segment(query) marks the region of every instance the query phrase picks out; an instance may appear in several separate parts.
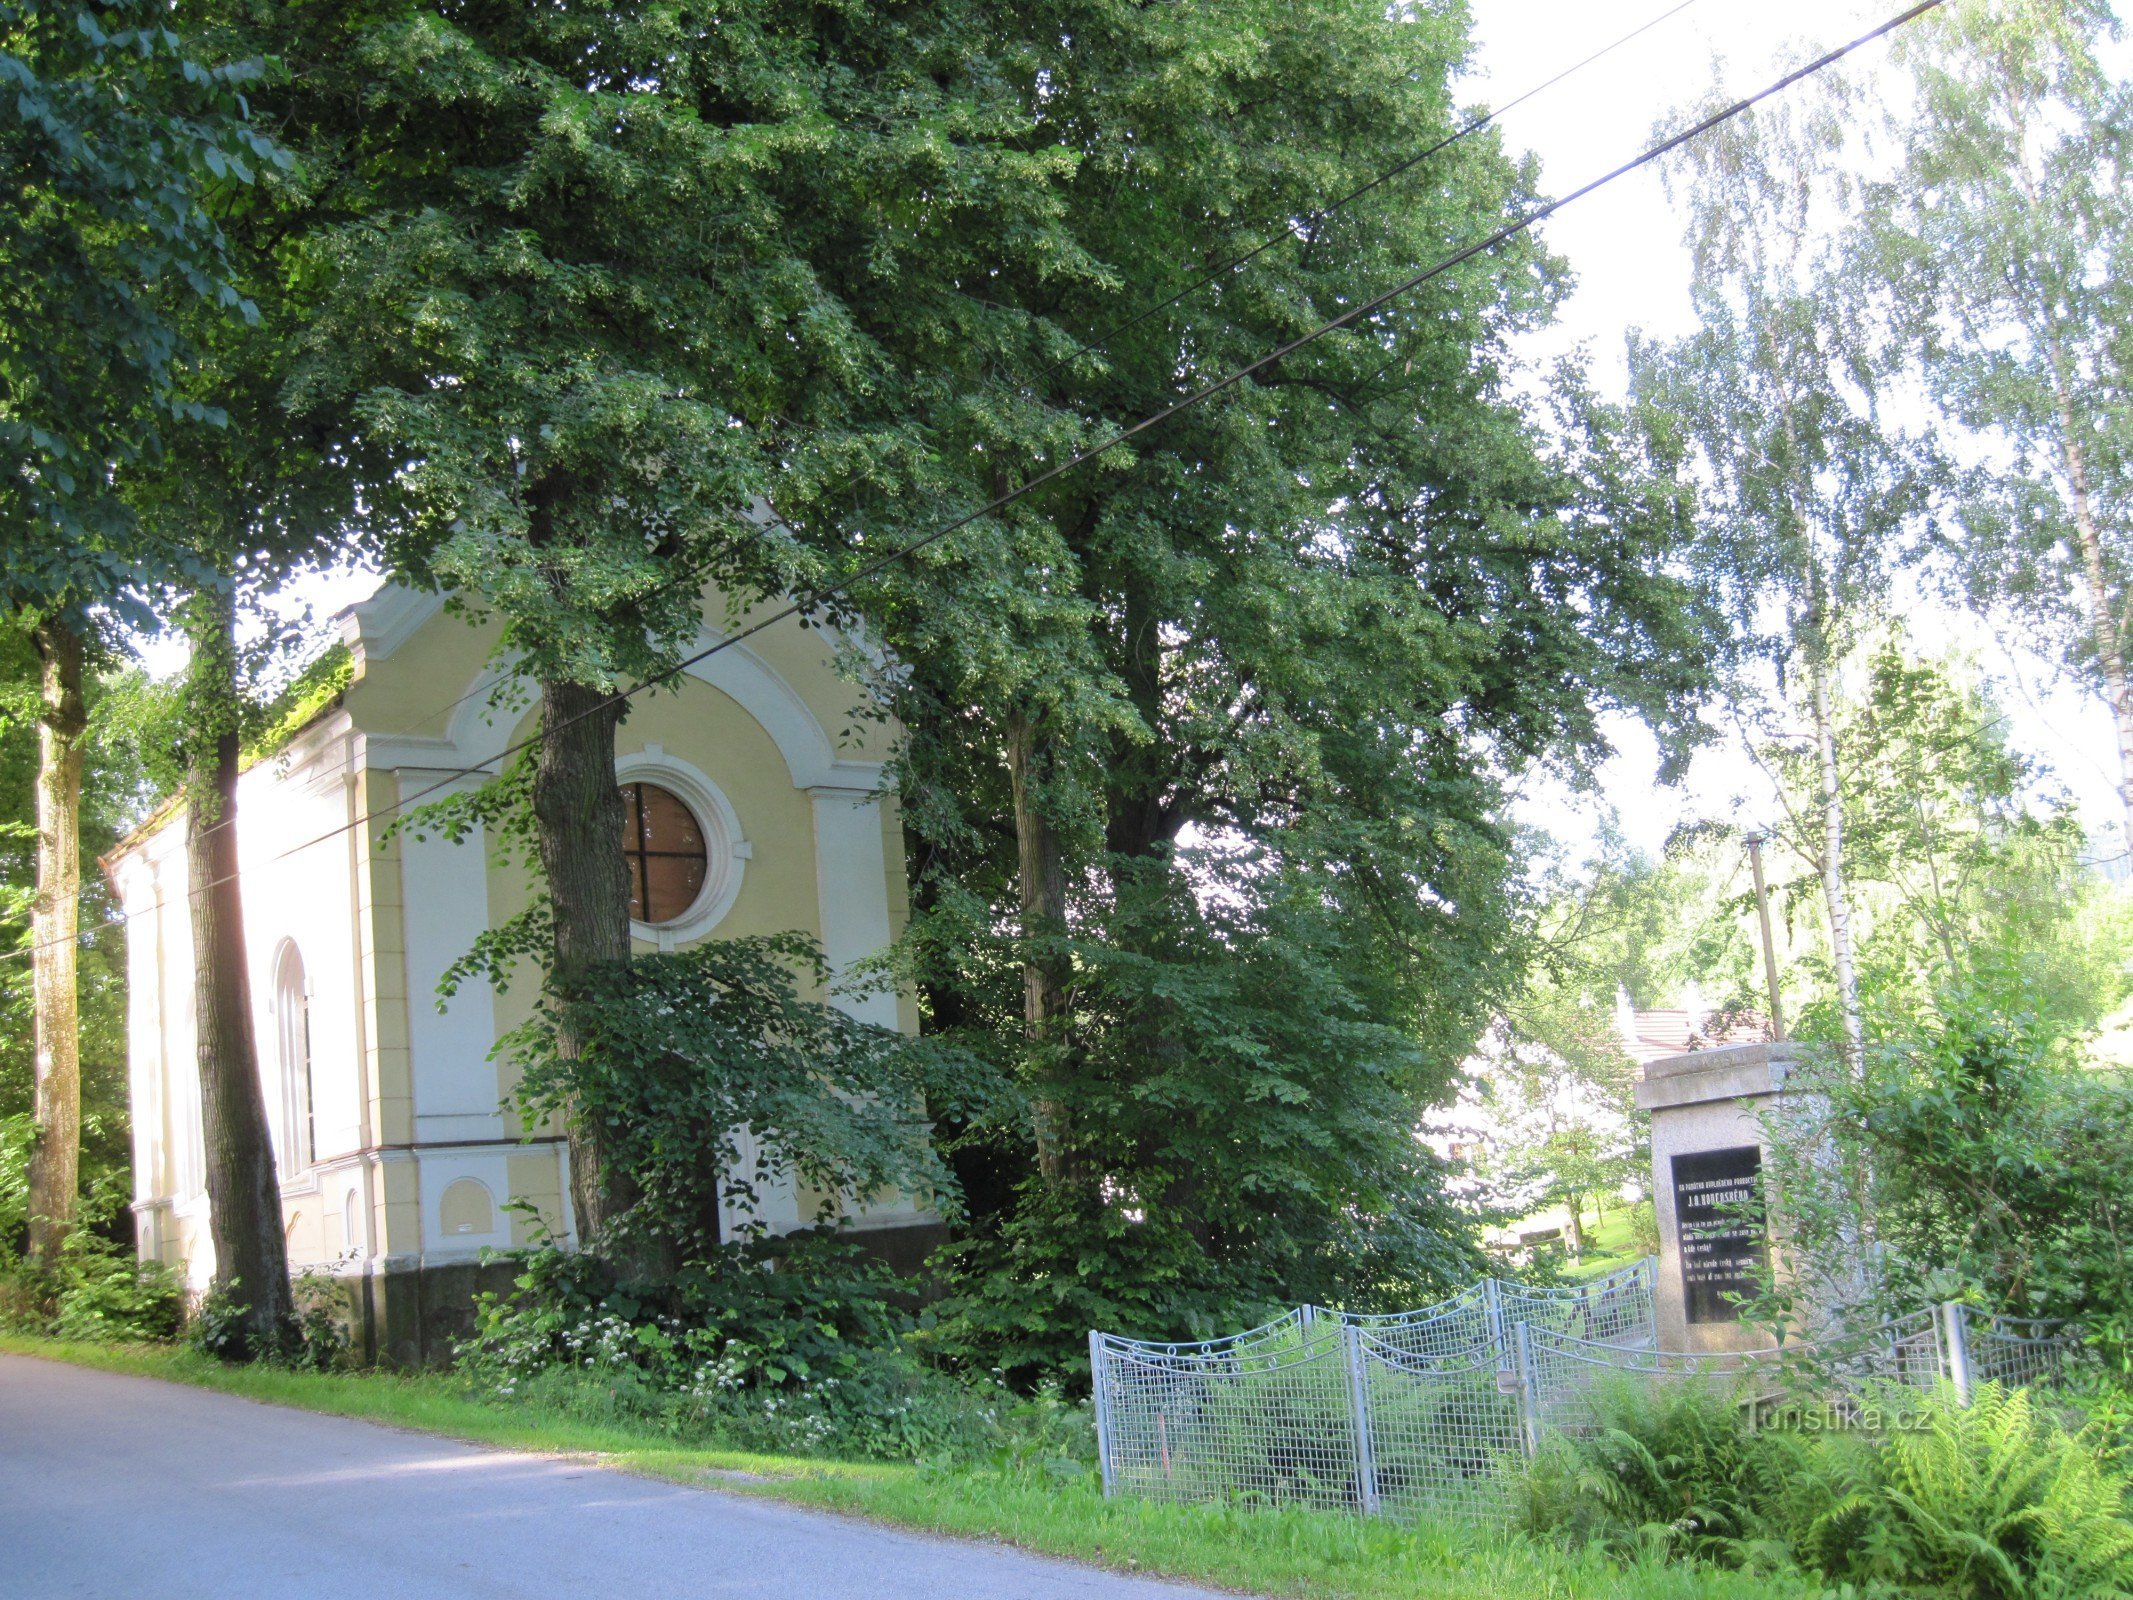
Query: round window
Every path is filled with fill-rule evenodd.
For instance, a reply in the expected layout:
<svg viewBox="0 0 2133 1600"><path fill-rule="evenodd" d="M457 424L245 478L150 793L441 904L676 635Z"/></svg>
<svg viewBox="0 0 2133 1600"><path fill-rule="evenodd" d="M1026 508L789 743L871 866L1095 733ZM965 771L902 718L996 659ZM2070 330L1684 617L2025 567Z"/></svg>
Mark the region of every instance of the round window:
<svg viewBox="0 0 2133 1600"><path fill-rule="evenodd" d="M652 925L677 921L691 909L704 885L709 865L704 829L686 803L671 791L650 782L628 782L621 786L625 803L624 850L629 870L631 918Z"/></svg>

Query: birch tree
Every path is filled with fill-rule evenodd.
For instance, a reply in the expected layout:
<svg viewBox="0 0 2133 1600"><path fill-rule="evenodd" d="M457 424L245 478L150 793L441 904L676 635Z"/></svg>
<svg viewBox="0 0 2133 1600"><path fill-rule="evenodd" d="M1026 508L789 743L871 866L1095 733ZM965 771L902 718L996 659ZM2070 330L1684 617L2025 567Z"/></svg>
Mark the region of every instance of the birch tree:
<svg viewBox="0 0 2133 1600"><path fill-rule="evenodd" d="M2133 849L2133 681L2129 681L2127 566L2133 555L2133 416L2126 404L2133 381L2133 103L2098 58L2119 24L2101 0L1965 0L1924 22L1905 45L1917 93L1903 120L1905 165L1874 208L1883 259L1911 345L1945 414L1973 435L1969 470L1959 481L1946 553L1960 586L1981 610L2012 620L2105 701L2115 730L2117 789Z"/></svg>
<svg viewBox="0 0 2133 1600"><path fill-rule="evenodd" d="M1744 723L1796 739L1809 755L1816 777L1810 804L1788 810L1786 836L1818 876L1847 1051L1855 1064L1863 1063L1856 938L1846 872L1845 808L1835 712L1838 667L1856 627L1880 600L1918 498L1918 478L1878 410L1888 360L1842 228L1858 197L1846 176L1846 109L1836 98L1766 106L1688 146L1672 177L1688 211L1698 332L1669 346L1632 341L1633 386L1661 448L1676 452L1700 490L1699 528L1687 555L1733 622L1736 668L1731 694Z"/></svg>

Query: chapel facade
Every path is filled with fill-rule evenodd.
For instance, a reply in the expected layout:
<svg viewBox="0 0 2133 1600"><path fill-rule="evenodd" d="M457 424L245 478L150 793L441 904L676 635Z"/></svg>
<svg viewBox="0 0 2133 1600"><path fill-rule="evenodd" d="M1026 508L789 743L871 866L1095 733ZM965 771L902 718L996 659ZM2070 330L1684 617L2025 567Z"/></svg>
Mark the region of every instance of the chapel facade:
<svg viewBox="0 0 2133 1600"><path fill-rule="evenodd" d="M509 1107L510 1068L491 1057L497 1038L527 1017L538 983L532 971L499 991L477 977L440 1004L437 983L480 933L525 906L531 885L479 835L457 843L388 829L401 803L426 790L481 782L453 774L488 764L535 728L536 698L494 663L494 631L446 611L441 597L391 585L340 617L353 675L345 689L239 781L238 818L249 979L291 1265L333 1275L346 1286L358 1347L367 1357L411 1365L440 1358L484 1278L483 1252L527 1246L540 1231L573 1243L567 1140L558 1126L527 1133ZM897 807L882 778L893 727L852 713L861 693L836 665L837 635L786 620L695 665L674 689L635 701L617 742L636 949L673 950L709 938L803 930L818 940L835 975L881 950L899 933L908 910ZM141 1255L177 1266L197 1289L213 1276L196 1064L184 814L177 807L153 817L105 861L127 918L136 1225ZM829 1216L905 1266L942 1235L938 1217L906 1196L853 1204L787 1184L761 1193L753 1219L780 1232ZM864 1021L915 1032L910 998L882 988L829 998ZM718 641L729 618L713 595L696 649Z"/></svg>

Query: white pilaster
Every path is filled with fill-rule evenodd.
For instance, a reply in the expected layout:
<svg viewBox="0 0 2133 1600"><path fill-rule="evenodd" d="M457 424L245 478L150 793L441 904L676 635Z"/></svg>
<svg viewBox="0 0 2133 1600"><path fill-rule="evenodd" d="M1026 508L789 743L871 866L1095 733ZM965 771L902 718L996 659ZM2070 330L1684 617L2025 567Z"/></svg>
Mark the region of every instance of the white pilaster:
<svg viewBox="0 0 2133 1600"><path fill-rule="evenodd" d="M408 997L408 1023L416 1138L421 1142L504 1137L507 1132L500 1109L497 1073L488 1055L496 1039L492 989L486 978L470 977L439 1011L435 990L446 968L465 954L488 925L487 865L483 832L478 829L456 844L435 835L419 839L410 831L401 838ZM404 770L397 775L403 800L435 784L434 775Z"/></svg>
<svg viewBox="0 0 2133 1600"><path fill-rule="evenodd" d="M856 963L887 948L892 938L880 798L875 790L819 786L807 789L813 805L820 921L824 953L834 980L842 980ZM893 1030L898 1025L894 990L882 983L859 992L835 994L833 1002L855 1018Z"/></svg>

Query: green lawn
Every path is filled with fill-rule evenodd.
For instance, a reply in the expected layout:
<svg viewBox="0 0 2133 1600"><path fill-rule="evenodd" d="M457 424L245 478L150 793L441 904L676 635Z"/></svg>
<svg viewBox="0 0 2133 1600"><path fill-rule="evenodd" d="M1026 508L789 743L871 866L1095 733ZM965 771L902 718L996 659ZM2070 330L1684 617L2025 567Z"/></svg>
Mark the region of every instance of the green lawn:
<svg viewBox="0 0 2133 1600"><path fill-rule="evenodd" d="M1632 1566L1456 1524L1409 1527L1333 1514L1166 1507L1104 1499L1090 1474L1063 1478L1031 1469L935 1470L751 1455L686 1447L666 1439L474 1398L440 1376L373 1373L319 1374L221 1366L191 1352L161 1347L74 1345L0 1335L0 1351L201 1386L244 1397L522 1450L588 1455L616 1468L866 1516L912 1529L1003 1541L1037 1552L1255 1594L1381 1600L1690 1600L1795 1600L1816 1592L1808 1584L1656 1566Z"/></svg>
<svg viewBox="0 0 2133 1600"><path fill-rule="evenodd" d="M1584 1220L1584 1253L1580 1261L1564 1263L1565 1277L1579 1279L1603 1275L1639 1260L1645 1253L1636 1240L1629 1206L1618 1203L1610 1207L1604 1218L1596 1219L1588 1212Z"/></svg>

